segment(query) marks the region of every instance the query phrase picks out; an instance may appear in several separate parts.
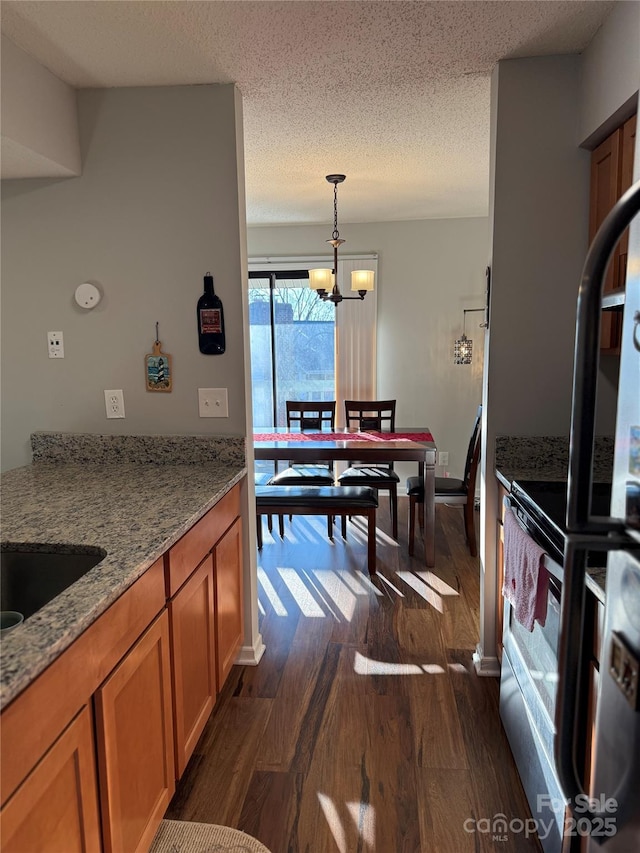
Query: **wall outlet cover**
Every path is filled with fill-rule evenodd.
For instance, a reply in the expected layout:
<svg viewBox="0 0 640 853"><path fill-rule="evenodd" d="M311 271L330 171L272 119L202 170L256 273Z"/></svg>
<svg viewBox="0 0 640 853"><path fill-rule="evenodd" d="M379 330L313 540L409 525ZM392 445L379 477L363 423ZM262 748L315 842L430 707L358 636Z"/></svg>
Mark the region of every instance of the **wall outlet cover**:
<svg viewBox="0 0 640 853"><path fill-rule="evenodd" d="M64 348L63 333L60 331L48 331L47 335L48 357L59 359L64 358Z"/></svg>
<svg viewBox="0 0 640 853"><path fill-rule="evenodd" d="M104 393L105 399L106 417L109 419L115 418L119 419L125 417L124 398L122 389L118 389L116 390L105 390Z"/></svg>

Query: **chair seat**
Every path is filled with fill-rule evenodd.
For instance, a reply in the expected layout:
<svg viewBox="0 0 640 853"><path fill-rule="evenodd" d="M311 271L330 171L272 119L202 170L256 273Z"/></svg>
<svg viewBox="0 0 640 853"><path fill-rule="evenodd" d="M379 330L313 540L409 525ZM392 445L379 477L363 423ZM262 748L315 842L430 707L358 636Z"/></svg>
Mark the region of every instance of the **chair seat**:
<svg viewBox="0 0 640 853"><path fill-rule="evenodd" d="M362 466L364 467L351 467L345 470L338 478L338 482L342 484L355 485L371 485L373 481L384 483L399 483L399 477L397 473L391 469Z"/></svg>
<svg viewBox="0 0 640 853"><path fill-rule="evenodd" d="M458 497L466 495L466 491L462 480L455 478L445 478L435 477L435 492L436 496L443 496ZM424 489L422 479L417 476L412 476L407 479L406 486L407 495L415 498L421 503L424 498Z"/></svg>
<svg viewBox="0 0 640 853"><path fill-rule="evenodd" d="M325 466L310 466L291 467L270 478L269 485L278 486L292 486L305 484L312 485L334 485L334 476Z"/></svg>

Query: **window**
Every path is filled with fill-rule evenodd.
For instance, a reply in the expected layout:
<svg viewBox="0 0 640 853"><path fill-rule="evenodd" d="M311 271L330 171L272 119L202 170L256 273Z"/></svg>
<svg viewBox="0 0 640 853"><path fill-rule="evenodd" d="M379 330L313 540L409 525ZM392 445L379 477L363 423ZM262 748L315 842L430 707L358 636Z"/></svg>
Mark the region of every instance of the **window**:
<svg viewBox="0 0 640 853"><path fill-rule="evenodd" d="M305 271L251 272L249 276L249 309L253 420L255 427L286 426L285 401L289 399L319 401L336 399L335 354L335 340L336 314L334 306L318 299L317 294L308 287L308 275Z"/></svg>

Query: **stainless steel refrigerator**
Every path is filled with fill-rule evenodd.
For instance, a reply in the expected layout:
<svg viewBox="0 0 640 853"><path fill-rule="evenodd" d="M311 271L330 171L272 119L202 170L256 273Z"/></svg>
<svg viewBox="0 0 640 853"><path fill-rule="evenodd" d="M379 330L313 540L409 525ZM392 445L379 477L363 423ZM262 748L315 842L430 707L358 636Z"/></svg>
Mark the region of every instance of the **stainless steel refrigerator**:
<svg viewBox="0 0 640 853"><path fill-rule="evenodd" d="M565 549L555 750L556 770L571 810L564 832L572 839L570 850L636 853L640 850L640 482L640 215L640 146L636 140L634 185L623 195L600 228L588 253L578 298L567 512L567 535ZM630 228L617 410L611 517L592 517L590 503L599 353L599 329L602 289L607 264L616 242L630 222ZM603 642L600 660L600 683L593 740L594 762L590 790L585 790L578 771L577 744L584 741L586 710L581 704L580 682L583 665L584 576L587 550L607 551L607 575Z"/></svg>

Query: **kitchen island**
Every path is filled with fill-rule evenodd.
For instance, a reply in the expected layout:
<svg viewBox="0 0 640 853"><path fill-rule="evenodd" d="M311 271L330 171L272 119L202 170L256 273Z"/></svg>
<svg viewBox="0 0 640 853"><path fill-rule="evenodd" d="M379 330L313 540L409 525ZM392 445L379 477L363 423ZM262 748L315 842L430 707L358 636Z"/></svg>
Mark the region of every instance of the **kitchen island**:
<svg viewBox="0 0 640 853"><path fill-rule="evenodd" d="M2 546L8 550L53 550L71 554L92 551L100 562L13 630L2 634L2 850L40 849L46 836L55 849L147 850L243 641L243 578L241 488L246 474L243 437L77 436L36 433L32 438L34 463L2 475Z"/></svg>

